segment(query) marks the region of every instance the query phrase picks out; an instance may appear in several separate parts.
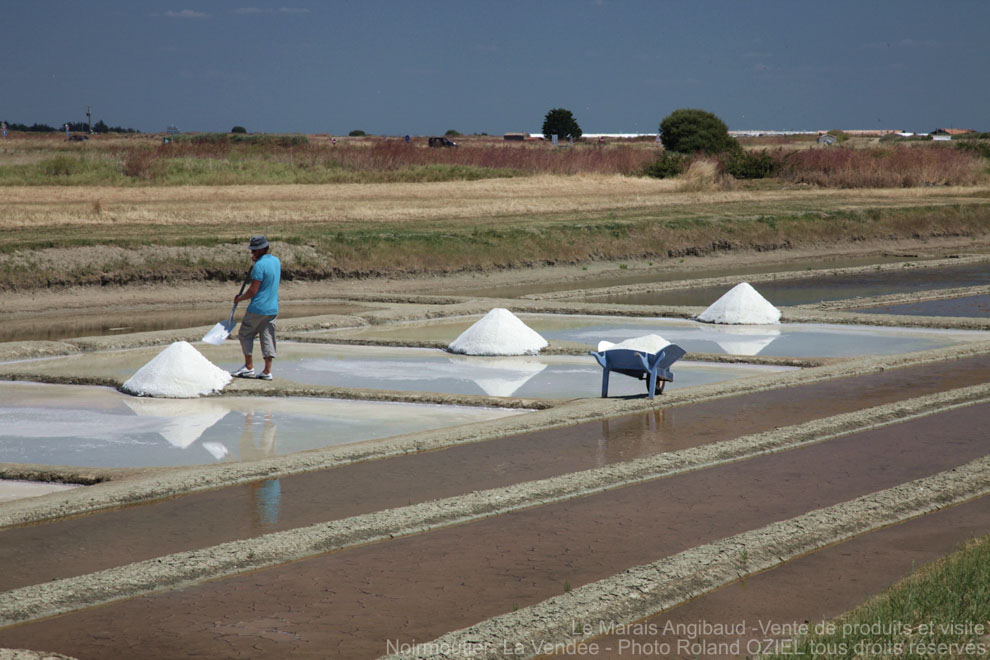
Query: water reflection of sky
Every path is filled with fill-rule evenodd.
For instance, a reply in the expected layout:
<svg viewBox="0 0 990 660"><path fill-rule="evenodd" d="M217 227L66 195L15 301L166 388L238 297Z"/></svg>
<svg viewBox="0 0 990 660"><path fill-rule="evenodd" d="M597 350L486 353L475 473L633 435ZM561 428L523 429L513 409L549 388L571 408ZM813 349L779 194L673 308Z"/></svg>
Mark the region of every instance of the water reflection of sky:
<svg viewBox="0 0 990 660"><path fill-rule="evenodd" d="M976 332L841 325L806 324L786 324L762 326L715 325L680 319L607 319L603 317L587 317L583 325L579 317L569 317L569 323L565 325L556 320L527 316L523 320L549 340L576 342L594 346L601 338L615 342L650 333L657 334L690 352L783 357L847 357L897 354L943 347L966 341L990 339L990 333Z"/></svg>
<svg viewBox="0 0 990 660"><path fill-rule="evenodd" d="M273 397L230 397L175 400L131 397L107 388L0 382L0 462L103 467L175 466L253 459L502 417L513 411L465 407Z"/></svg>
<svg viewBox="0 0 990 660"><path fill-rule="evenodd" d="M433 349L366 347L327 347L313 350L298 359L279 359L280 377L301 383L405 391L421 391L457 394L565 399L600 396L602 371L592 356L546 356L500 357L460 356ZM768 372L764 367L715 365L683 361L674 366L675 381L669 387L687 387L712 383ZM642 395L646 389L645 384L632 378L618 377L610 381L610 396Z"/></svg>
<svg viewBox="0 0 990 660"><path fill-rule="evenodd" d="M912 315L925 316L983 318L990 317L990 293L981 295L967 296L947 299L898 304L856 309L857 312L876 314Z"/></svg>

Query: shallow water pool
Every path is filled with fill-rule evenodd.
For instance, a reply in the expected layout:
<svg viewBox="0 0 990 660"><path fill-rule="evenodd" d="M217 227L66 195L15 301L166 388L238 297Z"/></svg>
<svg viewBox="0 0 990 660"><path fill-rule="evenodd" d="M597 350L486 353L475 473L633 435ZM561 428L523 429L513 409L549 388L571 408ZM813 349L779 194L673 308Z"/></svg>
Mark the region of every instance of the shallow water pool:
<svg viewBox="0 0 990 660"><path fill-rule="evenodd" d="M103 387L0 382L0 462L90 467L140 467L181 466L254 459L389 437L396 435L506 417L521 412L507 409L285 397L210 397L194 399L158 399L134 397Z"/></svg>
<svg viewBox="0 0 990 660"><path fill-rule="evenodd" d="M601 396L602 369L592 356L549 355L505 357L488 357L455 355L436 349L364 346L309 345L295 347L294 352L278 361L279 377L299 383L407 391L419 391L504 397L567 399ZM673 366L675 380L667 385L667 390L708 384L781 371L787 368L739 364L721 364L682 360ZM643 395L646 391L645 382L617 374L610 379L609 396Z"/></svg>
<svg viewBox="0 0 990 660"><path fill-rule="evenodd" d="M774 306L799 305L861 297L868 297L990 284L990 269L985 262L927 268L913 267L894 270L818 276L798 279L763 281L752 284ZM584 302L647 305L694 306L708 307L729 290L732 286L711 286L698 288L585 297Z"/></svg>
<svg viewBox="0 0 990 660"><path fill-rule="evenodd" d="M990 294L982 294L947 299L923 301L912 303L903 303L855 309L859 312L875 314L910 315L927 316L985 318L990 317Z"/></svg>
<svg viewBox="0 0 990 660"><path fill-rule="evenodd" d="M685 319L620 317L584 315L516 314L522 321L553 344L594 350L601 339L617 343L623 340L655 333L691 352L755 356L814 358L819 357L847 357L896 354L946 347L962 343L990 339L989 332L819 324L788 324L747 326L707 324ZM475 316L432 321L368 327L349 333L352 337L396 341L427 341L450 342L481 317Z"/></svg>

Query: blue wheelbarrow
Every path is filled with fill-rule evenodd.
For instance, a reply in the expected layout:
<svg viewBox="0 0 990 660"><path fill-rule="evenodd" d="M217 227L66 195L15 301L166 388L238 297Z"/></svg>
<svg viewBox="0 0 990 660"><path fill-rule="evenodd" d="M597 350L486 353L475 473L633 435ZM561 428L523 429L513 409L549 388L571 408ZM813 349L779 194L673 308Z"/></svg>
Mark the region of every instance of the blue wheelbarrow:
<svg viewBox="0 0 990 660"><path fill-rule="evenodd" d="M676 345L670 344L654 354L628 349L613 349L590 353L603 368L602 389L602 397L607 398L609 376L612 371L642 380L646 380L648 394L651 399L657 394L662 394L666 382L673 381L673 374L670 370L671 365L685 355L687 351Z"/></svg>

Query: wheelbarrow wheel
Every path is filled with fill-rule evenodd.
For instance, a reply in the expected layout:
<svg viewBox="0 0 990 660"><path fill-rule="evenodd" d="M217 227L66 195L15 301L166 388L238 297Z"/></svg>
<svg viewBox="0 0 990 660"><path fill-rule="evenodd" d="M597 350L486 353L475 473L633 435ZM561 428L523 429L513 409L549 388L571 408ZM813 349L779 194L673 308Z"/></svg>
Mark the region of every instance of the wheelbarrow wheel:
<svg viewBox="0 0 990 660"><path fill-rule="evenodd" d="M662 394L665 386L666 381L660 378L658 378L656 382L654 393L656 395ZM648 395L650 388L650 383L649 378L646 378L646 388Z"/></svg>

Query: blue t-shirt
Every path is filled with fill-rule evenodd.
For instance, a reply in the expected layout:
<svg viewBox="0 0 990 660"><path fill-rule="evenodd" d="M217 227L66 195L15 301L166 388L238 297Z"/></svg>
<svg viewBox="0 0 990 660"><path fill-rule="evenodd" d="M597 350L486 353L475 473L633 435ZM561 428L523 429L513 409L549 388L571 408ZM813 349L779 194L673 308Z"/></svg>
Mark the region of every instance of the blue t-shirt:
<svg viewBox="0 0 990 660"><path fill-rule="evenodd" d="M278 315L278 290L281 273L281 264L277 257L270 254L265 254L256 261L252 269L251 279L261 281L260 287L252 299L247 311L258 315Z"/></svg>

